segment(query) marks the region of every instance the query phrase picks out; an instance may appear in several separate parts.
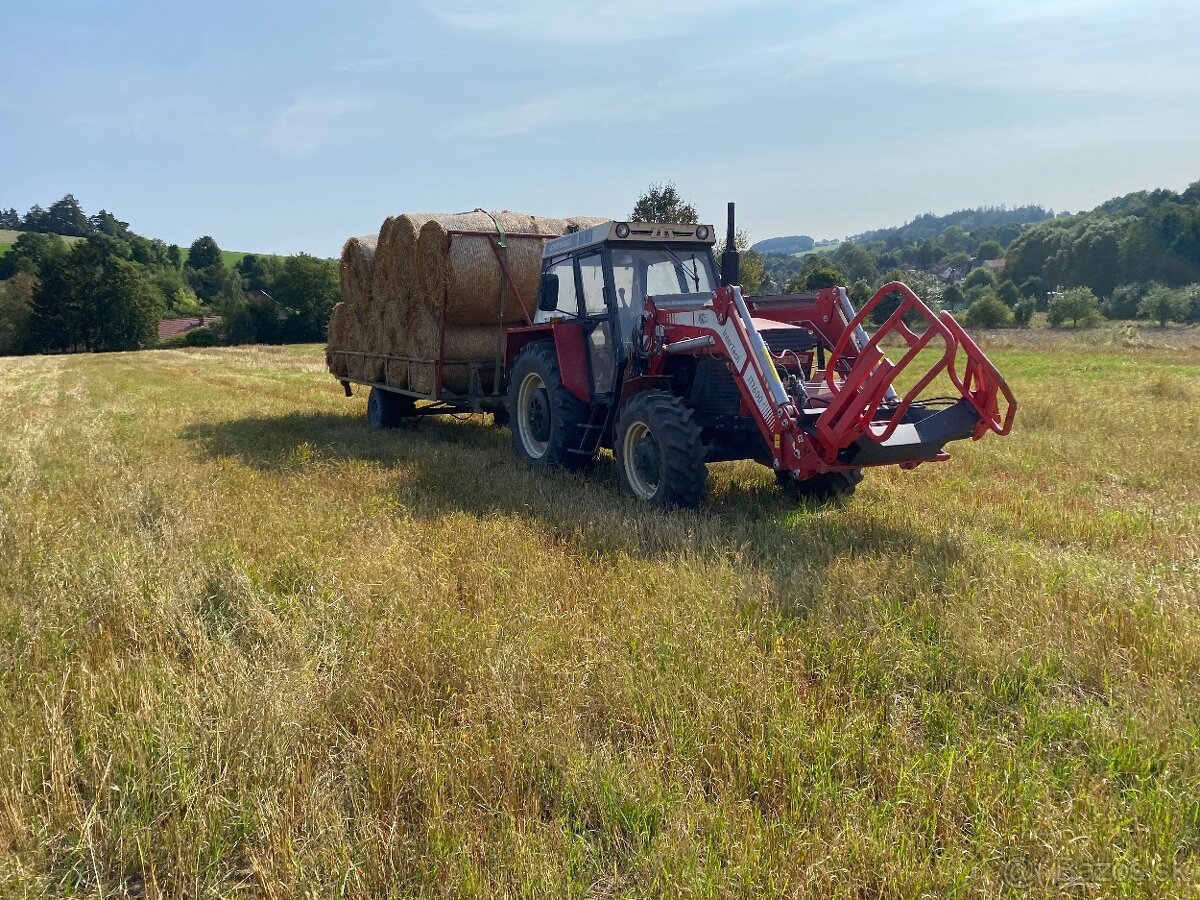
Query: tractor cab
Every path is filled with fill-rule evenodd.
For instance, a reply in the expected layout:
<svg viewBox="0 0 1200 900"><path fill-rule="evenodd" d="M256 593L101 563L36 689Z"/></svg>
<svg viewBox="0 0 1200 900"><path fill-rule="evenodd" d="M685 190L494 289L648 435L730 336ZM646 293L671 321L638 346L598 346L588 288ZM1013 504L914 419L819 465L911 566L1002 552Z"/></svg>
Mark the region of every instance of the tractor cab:
<svg viewBox="0 0 1200 900"><path fill-rule="evenodd" d="M591 358L591 374L596 395L612 392L616 372L628 358L647 296L691 294L711 295L719 283L712 248L715 242L712 226L626 222L610 222L552 240L544 248L541 279L534 325L576 323L582 328Z"/></svg>

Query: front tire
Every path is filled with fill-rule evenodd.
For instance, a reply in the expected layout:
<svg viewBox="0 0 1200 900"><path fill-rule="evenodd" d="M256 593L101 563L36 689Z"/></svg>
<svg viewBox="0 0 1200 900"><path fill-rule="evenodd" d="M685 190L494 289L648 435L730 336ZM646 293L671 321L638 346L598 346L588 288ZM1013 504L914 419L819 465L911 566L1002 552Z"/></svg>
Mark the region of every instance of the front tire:
<svg viewBox="0 0 1200 900"><path fill-rule="evenodd" d="M407 418L415 413L415 400L411 397L372 386L368 399L367 416L369 424L376 428L396 428Z"/></svg>
<svg viewBox="0 0 1200 900"><path fill-rule="evenodd" d="M586 421L587 406L567 390L563 382L554 345L548 341L538 341L523 348L512 366L509 382L508 415L514 452L518 458L538 467L580 468L591 462L595 456L571 452L571 448L578 445L582 432L579 426Z"/></svg>
<svg viewBox="0 0 1200 900"><path fill-rule="evenodd" d="M700 427L694 421L691 410L678 398L663 391L647 391L636 395L624 405L616 427L614 448L622 489L641 499L661 507L695 507L703 501L707 484L707 471Z"/></svg>
<svg viewBox="0 0 1200 900"><path fill-rule="evenodd" d="M828 502L848 498L853 495L857 486L863 479L862 468L842 471L822 473L798 481L785 472L776 472L776 479L782 490L793 499L820 502Z"/></svg>

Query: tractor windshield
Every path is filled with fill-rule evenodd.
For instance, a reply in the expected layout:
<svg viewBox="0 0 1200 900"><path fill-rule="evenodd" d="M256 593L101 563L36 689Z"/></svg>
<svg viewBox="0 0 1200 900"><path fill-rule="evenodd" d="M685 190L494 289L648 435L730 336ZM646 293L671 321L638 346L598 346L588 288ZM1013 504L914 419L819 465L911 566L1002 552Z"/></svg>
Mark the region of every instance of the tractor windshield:
<svg viewBox="0 0 1200 900"><path fill-rule="evenodd" d="M707 246L685 247L670 247L662 245L651 248L614 247L612 252L614 285L616 289L619 309L639 311L646 296L713 291L716 287L711 253Z"/></svg>

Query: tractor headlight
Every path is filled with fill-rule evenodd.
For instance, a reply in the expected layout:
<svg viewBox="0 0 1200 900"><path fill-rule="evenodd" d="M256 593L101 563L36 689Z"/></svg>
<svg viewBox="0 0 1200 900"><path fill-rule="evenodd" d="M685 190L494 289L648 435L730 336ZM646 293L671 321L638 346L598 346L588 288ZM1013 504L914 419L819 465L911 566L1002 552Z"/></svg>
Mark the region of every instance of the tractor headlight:
<svg viewBox="0 0 1200 900"><path fill-rule="evenodd" d="M630 233L630 229L628 223L621 223L616 226L615 232L617 237L623 239L629 237Z"/></svg>
<svg viewBox="0 0 1200 900"><path fill-rule="evenodd" d="M696 228L695 235L699 240L706 240L709 236L709 231L708 227L704 225L701 225Z"/></svg>

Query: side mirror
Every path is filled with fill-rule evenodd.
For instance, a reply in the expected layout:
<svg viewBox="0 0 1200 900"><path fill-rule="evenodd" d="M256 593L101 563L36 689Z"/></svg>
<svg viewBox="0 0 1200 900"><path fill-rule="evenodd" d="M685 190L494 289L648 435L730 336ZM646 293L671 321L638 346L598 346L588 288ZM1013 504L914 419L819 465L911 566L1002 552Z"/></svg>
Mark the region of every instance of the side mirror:
<svg viewBox="0 0 1200 900"><path fill-rule="evenodd" d="M559 293L559 276L555 273L543 273L540 278L537 307L539 311L552 312L557 309Z"/></svg>

